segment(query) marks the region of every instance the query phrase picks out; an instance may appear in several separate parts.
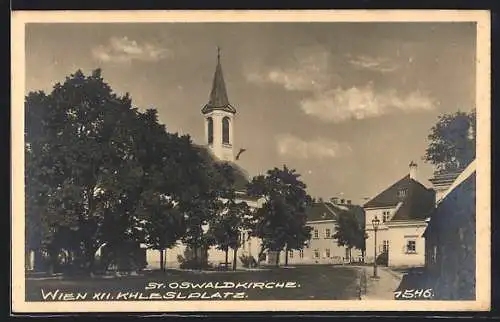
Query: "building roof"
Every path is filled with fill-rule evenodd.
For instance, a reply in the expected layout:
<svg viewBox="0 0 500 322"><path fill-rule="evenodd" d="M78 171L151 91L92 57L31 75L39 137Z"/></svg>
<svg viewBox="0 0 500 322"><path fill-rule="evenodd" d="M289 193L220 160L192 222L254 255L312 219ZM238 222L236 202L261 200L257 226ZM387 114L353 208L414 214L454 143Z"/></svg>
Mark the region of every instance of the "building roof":
<svg viewBox="0 0 500 322"><path fill-rule="evenodd" d="M436 173L433 178L428 179L435 186L433 187L440 188L440 189L449 187L457 178L460 175L460 171L455 171L451 172L441 173Z"/></svg>
<svg viewBox="0 0 500 322"><path fill-rule="evenodd" d="M334 210L333 205L334 204L323 202L315 202L307 208L306 212L308 221L334 220L336 220L338 213Z"/></svg>
<svg viewBox="0 0 500 322"><path fill-rule="evenodd" d="M208 103L202 108L202 113L205 114L209 113L215 110L220 110L232 113L236 113L236 110L229 102L222 70L222 67L220 61L220 54L218 52L216 69L214 75L212 87L210 94Z"/></svg>
<svg viewBox="0 0 500 322"><path fill-rule="evenodd" d="M355 205L349 205L345 204L339 205L329 202L315 202L306 210L307 214L308 222L327 220L337 220L338 216L344 213L348 213L356 217L357 220L364 226L365 219L364 218L364 211L362 207Z"/></svg>
<svg viewBox="0 0 500 322"><path fill-rule="evenodd" d="M401 204L395 214L390 221L421 220L427 218L435 203L435 191L427 188L419 182L411 178L407 175L380 193L375 197L366 203L365 202L364 208L395 207Z"/></svg>
<svg viewBox="0 0 500 322"><path fill-rule="evenodd" d="M205 146L199 145L195 145L195 147L199 152L201 154L202 158L211 163L216 164L222 165L226 165L230 171L233 181L232 187L235 191L240 192L246 192L247 188L247 184L249 183L249 179L248 175L245 170L235 163L228 161L224 161L219 159L211 153L210 149Z"/></svg>
<svg viewBox="0 0 500 322"><path fill-rule="evenodd" d="M422 235L426 238L436 232L441 232L445 229L449 228L451 218L454 222L456 224L468 216L475 215L475 186L476 164L475 159L457 178L439 201L437 206L432 213L426 229Z"/></svg>
<svg viewBox="0 0 500 322"><path fill-rule="evenodd" d="M476 160L474 160L457 176L456 176L454 181L438 202L440 202L443 200L455 189L464 181L469 178L472 174L476 172Z"/></svg>

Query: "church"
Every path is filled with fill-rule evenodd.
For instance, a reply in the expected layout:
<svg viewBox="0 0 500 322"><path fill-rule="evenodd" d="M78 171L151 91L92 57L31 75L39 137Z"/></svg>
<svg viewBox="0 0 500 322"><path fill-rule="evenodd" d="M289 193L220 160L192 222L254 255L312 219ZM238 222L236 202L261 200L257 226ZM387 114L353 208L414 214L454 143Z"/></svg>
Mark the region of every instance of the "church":
<svg viewBox="0 0 500 322"><path fill-rule="evenodd" d="M234 129L237 110L229 101L223 74L220 58L220 50L218 49L216 66L208 102L202 107L201 112L204 123L205 143L198 148L208 151L214 159L226 162L234 168L236 176L234 186L237 196L236 202L245 202L253 209L261 207L262 201L246 194L246 184L250 181L244 170L236 164L237 156L235 152ZM241 232L240 240L242 245L238 251L238 268L242 265L240 258L242 256L252 256L256 259L260 250L261 241L257 238L249 237L247 232ZM166 250L166 267L179 267L179 256L185 257L186 251L186 246L179 241L176 247ZM225 252L220 250L213 246L208 251L208 260L209 264L216 266L225 262ZM146 254L147 268L156 269L160 267L160 257L158 251L147 249ZM232 258L232 250L230 250L230 258ZM239 154L245 150L240 150Z"/></svg>
<svg viewBox="0 0 500 322"><path fill-rule="evenodd" d="M236 202L245 202L252 209L260 208L265 200L249 196L246 192L246 186L250 179L245 172L237 163L240 155L245 150L235 148L234 128L236 124L237 108L230 103L223 75L219 49L218 49L216 66L208 102L201 108L201 114L204 124L205 142L199 148L209 152L215 160L228 163L237 171L234 186L237 197ZM359 222L364 224L364 212L362 207L351 204L350 200L334 198L328 201L318 200L307 210L308 220L307 225L312 227L313 235L310 242L301 250L288 252L289 264L341 264L347 262L362 260L361 250L350 250L342 246L338 246L334 238L336 218L342 213L346 212L356 217ZM261 242L259 238L250 237L248 232L242 231L240 237L241 246L237 252L237 267L242 268L241 256L253 257L257 261L260 252ZM166 251L165 262L167 268L176 268L180 266L179 257L186 257L186 247L180 240L176 246ZM209 248L206 255L208 263L215 267L225 262L225 253L214 246ZM146 249L146 255L147 269L160 269L160 256L158 250ZM262 254L261 263L275 264L276 253ZM231 249L229 258L233 258ZM284 258L284 251L279 257Z"/></svg>

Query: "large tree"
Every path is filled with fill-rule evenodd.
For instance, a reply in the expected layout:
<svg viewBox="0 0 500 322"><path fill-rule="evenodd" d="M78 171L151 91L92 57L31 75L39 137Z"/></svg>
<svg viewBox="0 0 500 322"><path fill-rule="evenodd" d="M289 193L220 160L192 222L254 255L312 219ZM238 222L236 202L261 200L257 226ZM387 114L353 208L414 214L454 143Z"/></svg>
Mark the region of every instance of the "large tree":
<svg viewBox="0 0 500 322"><path fill-rule="evenodd" d="M186 177L188 185L183 203L182 202L181 207L186 216L186 234L182 237L182 241L188 245L193 257L196 267L202 267L206 265L206 252L210 246L213 246L216 242L213 236L209 230L210 225L223 210L224 206L223 197L227 198L229 194L233 193L231 187L234 182L234 170L228 163L218 161L204 148L198 147L196 154L192 155L191 161L196 160L197 167L191 169Z"/></svg>
<svg viewBox="0 0 500 322"><path fill-rule="evenodd" d="M55 261L60 250L64 248L71 253L77 263L89 272L93 271L96 251L104 245L117 252L143 240L141 210L154 209L165 205L142 202L151 195L175 195L176 201L187 199L185 185L179 185L197 166L193 164L191 155L196 153L188 137L167 134L163 126L158 125L156 111L150 110L142 113L132 106L132 101L128 94L121 96L115 94L101 76L101 72L98 68L87 77L79 70L65 79L64 83L57 83L50 94L40 92L28 94L26 98L26 154L27 248L45 248ZM63 236L72 236L69 240Z"/></svg>
<svg viewBox="0 0 500 322"><path fill-rule="evenodd" d="M109 86L102 79L100 70L95 70L89 77L78 71L66 78L63 84L57 83L49 95L42 93L30 93L26 99L26 145L27 193L29 222L36 223L38 216L43 216L46 229L42 230L46 238L41 238L47 246L61 227L73 230L76 241L72 250L86 269L93 270L95 252L105 241L107 234L103 234L104 218L116 209L116 203L109 199L110 195L121 194L103 186L119 177L122 182L134 180L137 173L129 170L136 167L130 156L131 143L130 123L136 112L128 95L120 96L114 94ZM46 247L54 257L58 247ZM39 211L41 205L45 210Z"/></svg>
<svg viewBox="0 0 500 322"><path fill-rule="evenodd" d="M441 115L436 124L432 127L428 136L429 144L424 157L424 160L434 165L436 172L451 171L456 171L464 168L475 158L476 152L476 110L474 109L468 113L461 111L453 113Z"/></svg>
<svg viewBox="0 0 500 322"><path fill-rule="evenodd" d="M290 169L285 165L282 169L276 168L267 171L266 175L255 176L248 187L249 194L266 199L263 206L254 213L252 228L250 234L261 239L262 243L261 253L266 250L276 253L276 266L279 266L279 254L284 248L288 251L294 249L302 249L307 241L311 238L310 229L306 228L306 223L307 219L306 210L307 206L311 203L312 199L306 192L306 185L300 180L300 176L294 169Z"/></svg>
<svg viewBox="0 0 500 322"><path fill-rule="evenodd" d="M185 225L185 218L181 208L181 203L189 202L189 175L197 165L191 157L197 153L191 142L189 137L168 133L163 125L159 123L157 111L153 109L148 109L137 117L138 122L135 148L137 159L141 167L142 176L137 188L136 196L139 200L136 212L139 223L139 228L143 229L144 238L148 247L160 251L160 269L165 270L165 251L176 245L177 240L184 236L186 230Z"/></svg>
<svg viewBox="0 0 500 322"><path fill-rule="evenodd" d="M336 242L338 246L345 247L349 248L349 256L351 261L351 252L352 248L356 248L362 251L364 258L365 244L366 236L364 226L360 220L356 218L355 214L350 211L343 211L337 216L335 225L336 231L332 237Z"/></svg>
<svg viewBox="0 0 500 322"><path fill-rule="evenodd" d="M141 210L143 213L141 225L144 229L145 239L147 246L158 251L160 255L160 269L164 272L166 264L166 250L176 245L177 241L185 234L185 222L183 213L178 209L178 204L166 195L154 190L148 190L143 193L142 198L142 205Z"/></svg>
<svg viewBox="0 0 500 322"><path fill-rule="evenodd" d="M233 249L233 261L232 265L234 271L237 267L237 252L243 241L240 239L241 233L246 226L246 222L247 218L250 213L250 207L244 202L238 202L231 198L223 202L222 212L214 218L214 219L210 224L210 233L213 237L217 246L217 248L225 252L225 265L228 266L229 248Z"/></svg>

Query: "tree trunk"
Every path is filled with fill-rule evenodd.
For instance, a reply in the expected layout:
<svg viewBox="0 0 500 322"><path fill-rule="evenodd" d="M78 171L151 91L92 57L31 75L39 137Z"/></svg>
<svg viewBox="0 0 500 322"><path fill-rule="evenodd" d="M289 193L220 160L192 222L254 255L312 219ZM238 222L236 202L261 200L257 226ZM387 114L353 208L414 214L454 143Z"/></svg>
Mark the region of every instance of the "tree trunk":
<svg viewBox="0 0 500 322"><path fill-rule="evenodd" d="M167 249L164 249L164 253L163 264L163 268L164 272L166 270L167 254Z"/></svg>
<svg viewBox="0 0 500 322"><path fill-rule="evenodd" d="M57 261L57 256L53 251L49 253L48 273L51 275L55 273L55 269Z"/></svg>
<svg viewBox="0 0 500 322"><path fill-rule="evenodd" d="M95 261L95 253L97 250L91 247L91 249L88 255L88 272L90 276L92 276L94 275Z"/></svg>
<svg viewBox="0 0 500 322"><path fill-rule="evenodd" d="M55 273L58 260L58 252L59 254L58 248L54 245L49 245L47 249L48 261L48 265L47 270L48 268L48 273L52 275L53 274Z"/></svg>
<svg viewBox="0 0 500 322"><path fill-rule="evenodd" d="M194 256L194 262L196 267L200 266L198 264L198 251L197 246L193 246Z"/></svg>
<svg viewBox="0 0 500 322"><path fill-rule="evenodd" d="M30 248L25 248L25 271L29 271L34 269L33 268L34 265L32 265L31 256L32 253Z"/></svg>
<svg viewBox="0 0 500 322"><path fill-rule="evenodd" d="M349 250L349 263L353 262L352 261L352 247L350 247Z"/></svg>
<svg viewBox="0 0 500 322"><path fill-rule="evenodd" d="M227 270L228 264L228 259L229 247L226 247L225 252L225 266Z"/></svg>
<svg viewBox="0 0 500 322"><path fill-rule="evenodd" d="M279 251L275 251L276 255L275 262L276 267L279 267L280 255L280 251L278 250Z"/></svg>
<svg viewBox="0 0 500 322"><path fill-rule="evenodd" d="M41 250L38 247L36 250L35 248L34 259L34 271L40 271L41 269L41 265L43 261L43 258Z"/></svg>
<svg viewBox="0 0 500 322"><path fill-rule="evenodd" d="M237 252L238 248L236 246L233 250L233 271L236 271L237 265Z"/></svg>
<svg viewBox="0 0 500 322"><path fill-rule="evenodd" d="M289 256L288 251L288 247L286 247L285 250L285 267L289 266L288 265L288 260Z"/></svg>
<svg viewBox="0 0 500 322"><path fill-rule="evenodd" d="M163 271L164 271L164 254L163 249L159 249L160 257L160 270Z"/></svg>
<svg viewBox="0 0 500 322"><path fill-rule="evenodd" d="M260 267L261 258L264 252L264 249L261 245L260 250L258 254L257 263L257 267Z"/></svg>

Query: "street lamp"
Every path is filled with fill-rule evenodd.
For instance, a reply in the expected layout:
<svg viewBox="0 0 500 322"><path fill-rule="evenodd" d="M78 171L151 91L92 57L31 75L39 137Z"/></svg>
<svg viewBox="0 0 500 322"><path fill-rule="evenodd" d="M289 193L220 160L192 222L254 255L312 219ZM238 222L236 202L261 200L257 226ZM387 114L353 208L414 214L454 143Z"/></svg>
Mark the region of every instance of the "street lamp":
<svg viewBox="0 0 500 322"><path fill-rule="evenodd" d="M373 274L373 278L378 278L377 271L377 261L376 263L377 257L377 232L380 222L376 215L372 221L372 222L374 233L374 261Z"/></svg>

